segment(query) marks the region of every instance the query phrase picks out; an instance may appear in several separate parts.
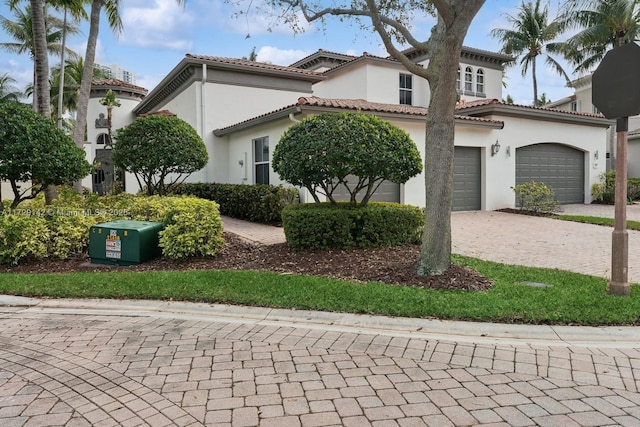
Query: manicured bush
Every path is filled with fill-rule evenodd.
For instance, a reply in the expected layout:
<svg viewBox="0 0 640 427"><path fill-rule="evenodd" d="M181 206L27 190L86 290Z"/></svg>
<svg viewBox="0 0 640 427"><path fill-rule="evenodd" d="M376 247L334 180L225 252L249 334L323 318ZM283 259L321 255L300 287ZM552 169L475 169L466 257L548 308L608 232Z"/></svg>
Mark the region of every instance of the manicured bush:
<svg viewBox="0 0 640 427"><path fill-rule="evenodd" d="M615 170L610 170L600 175L599 180L601 181L592 186L592 196L596 202L607 204L615 204L615 183L616 179ZM640 178L628 178L627 183L627 199L630 203L635 200L640 200Z"/></svg>
<svg viewBox="0 0 640 427"><path fill-rule="evenodd" d="M178 117L153 115L137 118L132 124L116 131L116 143L113 150L113 161L117 167L134 174L141 187L145 187L148 195L158 194L163 195L167 194L173 186L183 181L190 174L204 167L208 160L206 148L203 141L192 126Z"/></svg>
<svg viewBox="0 0 640 427"><path fill-rule="evenodd" d="M350 194L350 204L357 204L357 197L361 197L361 204L365 206L375 191L385 179L401 185L422 171L422 163L418 149L406 131L376 116L353 113L325 113L312 116L293 125L283 134L274 151L272 163L273 170L284 180L295 186L307 188L316 202L321 203L318 194L326 196L333 205L337 203L331 194L343 185ZM359 177L357 183L349 185L347 180L351 176Z"/></svg>
<svg viewBox="0 0 640 427"><path fill-rule="evenodd" d="M519 184L512 188L516 195L516 205L519 209L534 212L554 212L559 210L559 204L552 189L544 183L533 181L530 182Z"/></svg>
<svg viewBox="0 0 640 427"><path fill-rule="evenodd" d="M0 215L0 263L7 264L17 264L21 261L30 258L37 259L46 257L48 253L48 243L50 239L50 232L45 217L38 215L30 215L31 211L25 210L19 214L10 214Z"/></svg>
<svg viewBox="0 0 640 427"><path fill-rule="evenodd" d="M220 213L227 216L259 223L282 223L281 213L286 206L299 202L299 192L294 188L285 188L281 186L267 185L255 185L203 183L185 183L178 186L173 190L173 194L186 194L214 201L219 205Z"/></svg>
<svg viewBox="0 0 640 427"><path fill-rule="evenodd" d="M35 112L27 106L13 102L0 102L0 179L12 183L13 201L10 208L16 209L21 202L34 198L49 185L57 185L74 181L88 175L91 165L86 161L84 150L75 146L74 142L62 130L58 129L53 121Z"/></svg>
<svg viewBox="0 0 640 427"><path fill-rule="evenodd" d="M216 202L190 197L138 197L130 195L108 196L98 198L88 197L83 204L82 199L64 191L60 191L63 200L56 201L53 205L45 207L41 196L21 210L9 211L0 216L0 263L16 263L29 258L40 259L51 257L65 259L83 254L88 249L89 229L92 225L119 219L126 219L163 222L166 226L160 234L160 244L164 256L173 259L180 259L192 256L212 256L218 253L224 245L222 234L222 224Z"/></svg>
<svg viewBox="0 0 640 427"><path fill-rule="evenodd" d="M371 202L366 206L355 206L345 203L334 205L329 203L292 205L285 208L282 214L284 230L288 245L296 250L359 247L371 247L401 245L419 242L424 221L424 216L421 209L417 207L392 203Z"/></svg>

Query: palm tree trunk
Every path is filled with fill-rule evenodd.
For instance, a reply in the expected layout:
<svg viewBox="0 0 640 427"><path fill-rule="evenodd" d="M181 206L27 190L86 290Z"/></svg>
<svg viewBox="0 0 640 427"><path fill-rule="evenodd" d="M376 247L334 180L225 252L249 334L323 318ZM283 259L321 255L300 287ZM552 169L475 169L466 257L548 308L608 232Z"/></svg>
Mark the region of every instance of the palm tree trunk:
<svg viewBox="0 0 640 427"><path fill-rule="evenodd" d="M536 70L536 57L534 56L532 60L532 74L533 82L534 100L533 105L537 107L538 105L539 107L538 88Z"/></svg>
<svg viewBox="0 0 640 427"><path fill-rule="evenodd" d="M34 101L35 111L50 119L51 113L48 58L44 4L43 0L30 0L31 7L34 47ZM49 185L45 190L45 204L51 204L52 200L57 199L57 191L55 185Z"/></svg>
<svg viewBox="0 0 640 427"><path fill-rule="evenodd" d="M67 17L67 9L65 6L64 13L62 35L62 47L60 57L60 71L59 82L57 114L57 120L58 128L63 129L63 121L62 117L63 107L64 87L65 79L65 51L66 47Z"/></svg>
<svg viewBox="0 0 640 427"><path fill-rule="evenodd" d="M80 88L76 116L76 126L74 132L74 141L79 148L84 148L84 144L87 121L88 105L93 75L96 47L100 21L100 12L106 0L93 0L91 4L90 19L90 27L86 50L82 80L80 84ZM82 186L81 181L74 182L74 189L81 194Z"/></svg>

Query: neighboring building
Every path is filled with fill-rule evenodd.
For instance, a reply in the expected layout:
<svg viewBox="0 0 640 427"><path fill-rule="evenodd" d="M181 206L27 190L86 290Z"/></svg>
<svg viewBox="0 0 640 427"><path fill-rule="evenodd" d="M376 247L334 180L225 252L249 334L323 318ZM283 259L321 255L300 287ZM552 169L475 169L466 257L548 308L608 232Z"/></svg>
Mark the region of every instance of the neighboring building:
<svg viewBox="0 0 640 427"><path fill-rule="evenodd" d="M575 93L569 97L559 100L548 105L554 108L578 112L597 113L597 109L592 102L592 73L572 81L569 86L573 88ZM627 155L628 159L628 177L635 178L640 178L640 116L629 117L628 151ZM616 140L615 121L613 121L607 138L606 165L607 170L615 169L616 149Z"/></svg>
<svg viewBox="0 0 640 427"><path fill-rule="evenodd" d="M95 63L94 68L101 70L108 78L113 79L117 79L127 83L135 85L136 83L136 74L130 71L122 69L119 65L115 64L108 66L97 63Z"/></svg>
<svg viewBox="0 0 640 427"><path fill-rule="evenodd" d="M273 149L286 129L304 117L322 112L356 111L377 115L407 130L424 156L425 116L430 97L429 86L425 80L410 74L396 60L366 54L354 56L320 50L288 67L237 59L188 55L145 97L141 88L120 87L131 99L130 103L115 110L123 124L135 116L163 111L175 114L192 125L204 139L209 155L209 165L190 177L190 181L255 184L259 183L284 184L270 166ZM562 203L587 203L591 201L590 188L606 168L598 155L605 152L607 129L611 123L600 115L505 104L498 101L502 96L502 72L505 63L512 60L509 56L465 47L462 51L458 76L458 90L461 100L456 111L456 128L454 172L454 210L490 210L515 206L514 184L536 179L552 185ZM403 185L387 183L378 190L377 198L425 206L424 174L420 174ZM106 108L96 103L109 85L103 83L96 86L89 117L95 117ZM413 50L410 57L418 63L426 66L429 58L421 52ZM93 145L100 132L89 127L89 139ZM127 178L127 191L136 192L135 180ZM311 200L305 191L301 190L302 200Z"/></svg>

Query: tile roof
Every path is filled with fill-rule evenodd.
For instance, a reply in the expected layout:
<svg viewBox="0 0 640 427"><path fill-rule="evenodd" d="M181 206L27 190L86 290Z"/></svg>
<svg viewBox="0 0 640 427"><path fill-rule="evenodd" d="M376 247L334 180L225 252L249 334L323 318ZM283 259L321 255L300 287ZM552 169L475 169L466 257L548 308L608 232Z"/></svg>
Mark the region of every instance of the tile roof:
<svg viewBox="0 0 640 427"><path fill-rule="evenodd" d="M120 87L139 91L148 92L148 90L142 87L114 78L109 79L95 80L92 81L92 87L99 86L109 86Z"/></svg>
<svg viewBox="0 0 640 427"><path fill-rule="evenodd" d="M401 114L416 117L425 117L427 113L427 108L396 104L390 104L371 102L361 99L338 99L322 98L312 96L308 97L300 97L296 104L290 105L226 127L215 130L214 133L226 133L227 130L248 124L255 121L257 122L270 116L275 116L288 110L293 110L297 107L306 106L325 108L330 108L355 111L362 111L385 114ZM504 125L503 121L463 115L455 115L455 120L500 127Z"/></svg>
<svg viewBox="0 0 640 427"><path fill-rule="evenodd" d="M491 105L513 107L544 112L554 112L567 114L576 116L598 118L604 118L604 115L582 112L578 112L541 106L536 107L536 106L506 103L498 100L499 99L482 99L484 100L465 101L459 102L456 106L456 111L462 111L476 107Z"/></svg>
<svg viewBox="0 0 640 427"><path fill-rule="evenodd" d="M222 57L218 57L202 55L186 54L186 58L196 59L197 60L229 65L234 66L248 67L265 70L289 72L311 76L320 76L321 73L304 69L277 65L267 63L234 58Z"/></svg>

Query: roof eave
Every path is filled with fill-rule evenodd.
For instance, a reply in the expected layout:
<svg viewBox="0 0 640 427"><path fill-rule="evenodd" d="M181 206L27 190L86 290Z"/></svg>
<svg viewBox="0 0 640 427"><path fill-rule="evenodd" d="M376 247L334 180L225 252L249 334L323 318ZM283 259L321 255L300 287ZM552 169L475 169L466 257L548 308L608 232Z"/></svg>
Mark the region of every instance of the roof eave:
<svg viewBox="0 0 640 427"><path fill-rule="evenodd" d="M459 114L480 117L487 115L498 115L556 122L579 124L583 125L607 128L614 124L614 121L601 117L581 115L575 114L561 110L544 109L540 108L536 109L502 104L491 104L474 107L469 107L457 112Z"/></svg>

